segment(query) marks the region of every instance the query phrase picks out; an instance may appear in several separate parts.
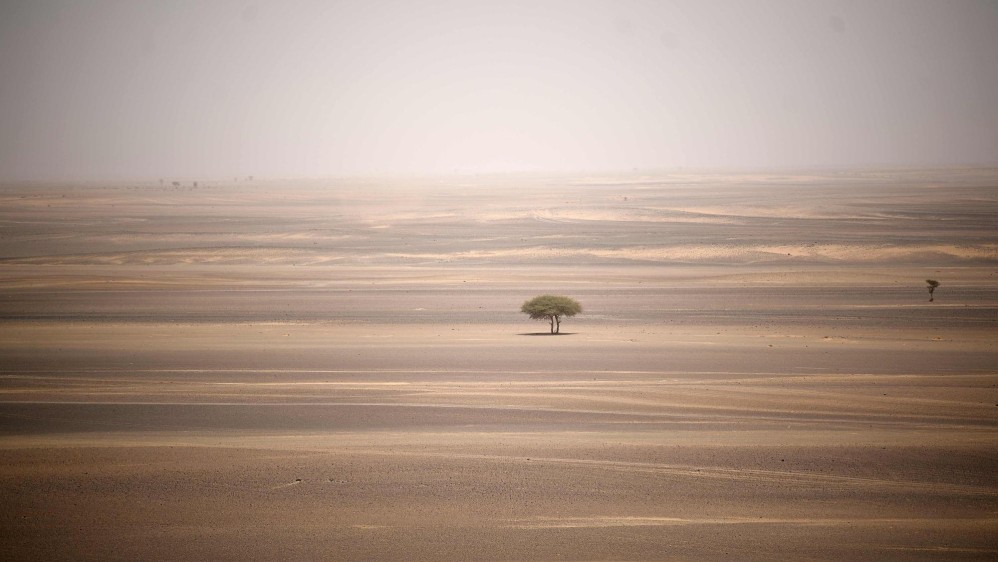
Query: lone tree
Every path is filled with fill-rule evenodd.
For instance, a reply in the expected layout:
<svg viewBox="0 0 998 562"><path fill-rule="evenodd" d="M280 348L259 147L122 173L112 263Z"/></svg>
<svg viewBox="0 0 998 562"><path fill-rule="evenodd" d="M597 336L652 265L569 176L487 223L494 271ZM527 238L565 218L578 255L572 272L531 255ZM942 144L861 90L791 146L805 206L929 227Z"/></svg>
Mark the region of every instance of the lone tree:
<svg viewBox="0 0 998 562"><path fill-rule="evenodd" d="M934 302L934 295L933 297L934 290L941 284L937 280L927 279L926 282L928 286L927 287L930 297L929 302Z"/></svg>
<svg viewBox="0 0 998 562"><path fill-rule="evenodd" d="M548 320L550 324L550 334L556 334L560 333L561 316L570 317L582 312L582 306L576 301L568 297L551 295L542 295L527 301L521 306L521 312L528 314L531 319L538 320Z"/></svg>

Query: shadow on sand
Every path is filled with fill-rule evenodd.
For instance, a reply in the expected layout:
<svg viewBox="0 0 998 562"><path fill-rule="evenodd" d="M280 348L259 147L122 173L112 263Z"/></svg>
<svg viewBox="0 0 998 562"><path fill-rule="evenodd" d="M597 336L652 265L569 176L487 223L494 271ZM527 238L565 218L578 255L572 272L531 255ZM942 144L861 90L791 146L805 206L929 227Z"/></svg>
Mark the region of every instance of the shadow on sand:
<svg viewBox="0 0 998 562"><path fill-rule="evenodd" d="M523 336L567 336L574 335L577 333L565 332L553 334L549 332L536 332L532 333L520 333L516 335Z"/></svg>

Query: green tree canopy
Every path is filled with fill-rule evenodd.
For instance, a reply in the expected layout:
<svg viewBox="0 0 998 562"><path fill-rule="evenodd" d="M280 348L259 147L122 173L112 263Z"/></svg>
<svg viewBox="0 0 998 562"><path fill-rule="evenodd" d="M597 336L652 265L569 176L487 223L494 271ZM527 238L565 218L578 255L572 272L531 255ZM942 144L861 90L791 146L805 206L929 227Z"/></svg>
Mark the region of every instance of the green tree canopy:
<svg viewBox="0 0 998 562"><path fill-rule="evenodd" d="M552 295L542 295L524 302L521 308L521 312L528 314L531 319L540 320L548 320L550 324L550 330L552 334L560 333L560 323L562 317L570 317L582 312L582 307L578 302L569 297Z"/></svg>

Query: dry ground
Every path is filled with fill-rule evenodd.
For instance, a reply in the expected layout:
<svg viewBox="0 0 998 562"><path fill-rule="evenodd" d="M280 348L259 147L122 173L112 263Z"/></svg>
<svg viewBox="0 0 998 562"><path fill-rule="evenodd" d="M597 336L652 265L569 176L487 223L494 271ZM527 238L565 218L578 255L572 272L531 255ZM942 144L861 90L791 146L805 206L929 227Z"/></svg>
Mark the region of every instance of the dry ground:
<svg viewBox="0 0 998 562"><path fill-rule="evenodd" d="M998 553L998 173L990 170L729 176L706 174L584 177L481 177L444 180L327 180L206 185L1 186L0 197L0 557L7 559L471 559L784 560L995 559ZM523 300L545 292L568 293L587 308L554 338L517 311ZM935 303L926 303L925 278L941 280Z"/></svg>

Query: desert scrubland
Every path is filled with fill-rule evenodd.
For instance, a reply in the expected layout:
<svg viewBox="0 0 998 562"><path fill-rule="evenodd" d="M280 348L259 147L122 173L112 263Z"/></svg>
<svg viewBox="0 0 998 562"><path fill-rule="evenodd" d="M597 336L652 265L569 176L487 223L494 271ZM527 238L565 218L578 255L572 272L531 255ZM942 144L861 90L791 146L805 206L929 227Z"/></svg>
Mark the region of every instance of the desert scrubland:
<svg viewBox="0 0 998 562"><path fill-rule="evenodd" d="M994 560L998 546L998 170L722 174L703 173L201 182L198 184L0 185L0 559L56 559L711 560ZM586 308L553 337L518 311L523 300L548 292L573 296ZM929 304L925 278L942 282Z"/></svg>

